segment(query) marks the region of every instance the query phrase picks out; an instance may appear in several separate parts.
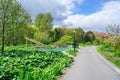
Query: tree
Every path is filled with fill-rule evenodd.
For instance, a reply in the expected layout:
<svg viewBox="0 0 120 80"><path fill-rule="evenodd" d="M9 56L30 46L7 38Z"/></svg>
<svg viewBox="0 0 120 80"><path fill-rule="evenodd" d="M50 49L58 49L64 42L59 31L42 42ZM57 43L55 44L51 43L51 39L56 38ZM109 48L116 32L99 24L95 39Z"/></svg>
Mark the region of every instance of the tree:
<svg viewBox="0 0 120 80"><path fill-rule="evenodd" d="M16 34L19 30L18 31L19 27L20 27L24 25L24 26L30 22L31 20L29 15L25 12L20 3L15 0L0 0L0 19L2 30L2 54L4 51L4 46L5 40L5 36L8 37L12 37L7 35L7 34L11 34L13 37L12 41L11 39L10 42L13 41L13 44L16 45L17 38L15 38L19 35L17 34ZM9 38L8 39L9 41Z"/></svg>
<svg viewBox="0 0 120 80"><path fill-rule="evenodd" d="M47 31L45 32L41 32L37 31L36 33L35 31L34 38L34 39L44 44L48 44L47 45L51 42L51 37L50 39L49 35Z"/></svg>
<svg viewBox="0 0 120 80"><path fill-rule="evenodd" d="M53 35L51 35L53 39L53 42L55 42L61 38L61 29L59 28L55 28L53 31Z"/></svg>
<svg viewBox="0 0 120 80"><path fill-rule="evenodd" d="M42 14L44 13L39 13L36 17L34 21L34 25L41 31L44 32L44 31L52 29L53 22L53 18L51 14L50 13L46 13Z"/></svg>
<svg viewBox="0 0 120 80"><path fill-rule="evenodd" d="M119 25L113 24L115 25L108 25L108 27L106 27L106 30L108 34L112 37L114 36L115 37L120 36L120 29Z"/></svg>
<svg viewBox="0 0 120 80"><path fill-rule="evenodd" d="M13 0L0 0L0 21L2 29L2 53L4 53L4 47L5 33L5 28L6 28L8 23L6 22L8 22L7 18L8 20L9 14L6 14L10 12L10 7L12 4Z"/></svg>
<svg viewBox="0 0 120 80"><path fill-rule="evenodd" d="M61 38L59 41L60 42L63 44L71 45L73 42L73 38L71 36L65 35L62 37Z"/></svg>
<svg viewBox="0 0 120 80"><path fill-rule="evenodd" d="M68 45L71 45L73 42L73 38L72 37L68 35L65 35L61 37L60 40L59 40L54 44L56 45L62 47L60 46L64 47Z"/></svg>
<svg viewBox="0 0 120 80"><path fill-rule="evenodd" d="M77 43L83 42L83 37L84 33L83 29L82 29L79 27L80 28L76 28L75 31L76 31L75 34L76 42L79 42Z"/></svg>
<svg viewBox="0 0 120 80"><path fill-rule="evenodd" d="M95 40L95 36L93 32L92 31L88 31L88 33L87 31L84 38L86 39L84 39L86 43L87 42L93 42Z"/></svg>

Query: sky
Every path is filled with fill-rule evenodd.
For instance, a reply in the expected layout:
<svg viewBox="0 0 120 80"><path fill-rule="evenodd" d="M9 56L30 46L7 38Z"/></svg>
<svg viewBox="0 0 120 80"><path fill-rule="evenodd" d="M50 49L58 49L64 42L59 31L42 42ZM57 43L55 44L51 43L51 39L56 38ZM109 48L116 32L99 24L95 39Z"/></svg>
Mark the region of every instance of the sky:
<svg viewBox="0 0 120 80"><path fill-rule="evenodd" d="M54 18L54 27L58 27L65 26L70 27L68 28L80 27L85 30L100 31L100 32L105 31L106 28L108 24L115 24L120 25L120 0L18 0L23 6L23 7L31 16L34 22L34 20L37 14L42 12L43 13L50 12Z"/></svg>

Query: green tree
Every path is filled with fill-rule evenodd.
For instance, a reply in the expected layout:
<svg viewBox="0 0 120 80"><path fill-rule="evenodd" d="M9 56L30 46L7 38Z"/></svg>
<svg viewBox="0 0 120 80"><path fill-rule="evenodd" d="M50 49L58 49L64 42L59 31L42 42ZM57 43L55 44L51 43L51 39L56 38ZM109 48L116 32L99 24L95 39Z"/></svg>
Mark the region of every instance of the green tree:
<svg viewBox="0 0 120 80"><path fill-rule="evenodd" d="M44 31L52 29L53 23L53 18L51 14L49 13L39 13L36 17L34 21L34 25L41 31L44 32Z"/></svg>
<svg viewBox="0 0 120 80"><path fill-rule="evenodd" d="M37 31L36 33L35 31L34 38L34 39L44 44L48 44L47 45L51 42L51 37L50 39L49 35L47 31L45 32L41 32Z"/></svg>
<svg viewBox="0 0 120 80"><path fill-rule="evenodd" d="M55 45L60 46L64 46L71 45L73 42L73 38L72 37L68 35L65 35L61 37L60 40L58 40L55 44Z"/></svg>
<svg viewBox="0 0 120 80"><path fill-rule="evenodd" d="M9 24L8 21L9 23L8 19L10 15L11 14L7 14L10 13L11 8L10 8L12 4L13 6L13 0L0 0L0 21L2 29L2 53L4 53L4 48L5 34L5 28L9 27L8 26L7 24Z"/></svg>
<svg viewBox="0 0 120 80"><path fill-rule="evenodd" d="M84 38L86 39L84 39L86 43L87 42L93 42L95 40L95 36L93 32L92 31L88 31L88 33L87 31Z"/></svg>
<svg viewBox="0 0 120 80"><path fill-rule="evenodd" d="M61 29L59 28L55 28L53 31L53 42L54 42L58 41L61 37Z"/></svg>
<svg viewBox="0 0 120 80"><path fill-rule="evenodd" d="M25 12L20 3L15 0L0 0L0 18L2 30L2 52L4 52L4 48L5 38L6 36L6 41L9 41L5 43L8 43L9 45L12 41L13 45L17 45L17 41L20 40L16 38L20 36L18 35L23 33L21 33L22 31L19 32L19 28L23 27L29 23L31 22L30 16Z"/></svg>
<svg viewBox="0 0 120 80"><path fill-rule="evenodd" d="M61 38L59 41L60 42L63 44L71 45L73 42L73 38L71 36L65 35L62 37Z"/></svg>
<svg viewBox="0 0 120 80"><path fill-rule="evenodd" d="M29 30L27 30L27 26L31 24L31 18L29 14L25 12L21 5L22 4L16 3L17 4L13 6L11 6L15 8L15 10L12 10L11 14L12 12L12 16L10 16L11 20L10 24L11 22L11 27L10 31L9 29L10 33L14 34L12 35L7 34L6 37L7 38L7 35L12 36L12 38L11 39L8 38L7 40L6 38L6 42L8 39L10 40L11 40L10 44L12 44L16 46L16 45L20 43L25 42L24 39L24 37L27 32L25 32Z"/></svg>
<svg viewBox="0 0 120 80"><path fill-rule="evenodd" d="M83 42L83 37L84 33L83 28L82 30L79 26L79 28L76 28L75 31L75 38L77 43Z"/></svg>

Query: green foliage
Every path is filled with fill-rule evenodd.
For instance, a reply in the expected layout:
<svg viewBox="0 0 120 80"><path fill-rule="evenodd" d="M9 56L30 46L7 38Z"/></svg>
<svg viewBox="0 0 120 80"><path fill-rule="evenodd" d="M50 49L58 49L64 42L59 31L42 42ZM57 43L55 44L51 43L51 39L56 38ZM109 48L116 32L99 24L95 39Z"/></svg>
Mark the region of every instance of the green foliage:
<svg viewBox="0 0 120 80"><path fill-rule="evenodd" d="M84 39L86 43L87 42L93 42L95 40L95 36L93 32L92 31L88 31L88 33L87 31L84 38L86 39Z"/></svg>
<svg viewBox="0 0 120 80"><path fill-rule="evenodd" d="M120 49L120 37L116 37L115 39L114 37L114 42L112 42L112 46L114 47L114 51L117 51L115 50Z"/></svg>
<svg viewBox="0 0 120 80"><path fill-rule="evenodd" d="M75 38L77 43L83 42L83 37L84 33L83 28L82 30L79 26L79 28L76 28L75 31L76 31L75 34Z"/></svg>
<svg viewBox="0 0 120 80"><path fill-rule="evenodd" d="M36 17L34 23L36 24L34 24L39 30L43 32L44 31L52 29L53 22L53 18L51 14L49 13L39 13Z"/></svg>
<svg viewBox="0 0 120 80"><path fill-rule="evenodd" d="M116 57L120 57L120 48L115 51L115 55Z"/></svg>
<svg viewBox="0 0 120 80"><path fill-rule="evenodd" d="M73 28L69 28L63 27L61 29L61 34L62 36L66 35L73 36L74 29Z"/></svg>
<svg viewBox="0 0 120 80"><path fill-rule="evenodd" d="M1 46L2 39L0 37L0 44Z"/></svg>
<svg viewBox="0 0 120 80"><path fill-rule="evenodd" d="M91 42L87 42L86 45L92 45L92 43Z"/></svg>
<svg viewBox="0 0 120 80"><path fill-rule="evenodd" d="M96 38L93 42L93 44L98 45L102 44L101 39L102 38Z"/></svg>
<svg viewBox="0 0 120 80"><path fill-rule="evenodd" d="M101 50L109 52L113 52L114 54L114 56L119 57L120 57L120 52L119 48L120 50L119 42L119 38L116 38L114 42L110 42L112 41L109 39L105 40L104 44L102 44Z"/></svg>
<svg viewBox="0 0 120 80"><path fill-rule="evenodd" d="M47 44L47 45L51 42L51 38L49 36L48 32L41 32L37 31L36 33L35 31L34 38L34 39L38 41L44 43L42 44Z"/></svg>
<svg viewBox="0 0 120 80"><path fill-rule="evenodd" d="M60 75L61 75L63 69L69 65L72 61L72 58L68 58L70 57L64 55L63 53L59 52L43 52L36 50L24 50L27 48L23 47L19 48L16 47L16 50L14 47L14 49L9 47L6 51L4 56L2 55L0 55L0 80L56 80L56 77Z"/></svg>
<svg viewBox="0 0 120 80"><path fill-rule="evenodd" d="M34 36L34 32L36 31L33 27L27 26L23 26L25 27L17 27L13 29L11 29L6 32L6 34L5 38L6 36L5 43L7 46L14 45L15 46L20 44L24 44L25 42L25 37L33 38ZM22 32L22 33L21 34L21 32ZM14 35L13 36L13 34L14 34Z"/></svg>
<svg viewBox="0 0 120 80"><path fill-rule="evenodd" d="M113 63L120 68L120 54L119 56L120 52L118 49L117 53L109 51L111 50L110 47L104 47L102 46L98 48L98 50L100 53L101 54L107 59Z"/></svg>
<svg viewBox="0 0 120 80"><path fill-rule="evenodd" d="M52 40L52 42L54 42L58 41L61 37L62 36L61 33L61 29L60 28L56 28L52 30L50 35L49 35Z"/></svg>
<svg viewBox="0 0 120 80"><path fill-rule="evenodd" d="M74 49L69 49L65 51L71 55L76 56L77 55L78 49L77 50L76 48L74 53Z"/></svg>
<svg viewBox="0 0 120 80"><path fill-rule="evenodd" d="M114 54L116 57L120 57L120 52L119 48L120 50L119 41L120 43L119 38L117 38L113 41L115 42L111 42L111 40L109 39L104 41L106 42L102 45L101 49L103 49L103 51L114 52Z"/></svg>
<svg viewBox="0 0 120 80"><path fill-rule="evenodd" d="M65 35L62 37L61 38L58 42L60 42L62 44L71 45L73 42L73 38L71 36Z"/></svg>
<svg viewBox="0 0 120 80"><path fill-rule="evenodd" d="M0 20L3 26L1 27L4 27L4 30L2 30L2 37L3 41L1 42L4 42L7 46L11 45L15 45L15 46L19 44L23 44L25 42L24 37L26 34L28 30L27 31L27 26L31 24L31 19L29 14L27 14L19 2L15 0L0 0ZM6 12L3 12L4 11Z"/></svg>
<svg viewBox="0 0 120 80"><path fill-rule="evenodd" d="M113 24L115 25L108 25L108 28L107 26L106 30L109 35L109 43L112 44L108 47L111 48L112 46L114 54L116 57L120 57L120 29L119 25Z"/></svg>

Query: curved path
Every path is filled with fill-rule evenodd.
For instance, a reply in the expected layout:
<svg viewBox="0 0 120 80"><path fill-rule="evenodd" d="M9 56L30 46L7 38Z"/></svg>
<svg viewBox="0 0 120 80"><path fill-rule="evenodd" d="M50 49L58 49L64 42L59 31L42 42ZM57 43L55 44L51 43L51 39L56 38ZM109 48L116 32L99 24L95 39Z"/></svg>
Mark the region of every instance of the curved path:
<svg viewBox="0 0 120 80"><path fill-rule="evenodd" d="M99 57L96 53L95 47L84 47L86 48L82 48L77 56L74 61L72 66L66 71L61 80L120 80L120 74L114 70Z"/></svg>

